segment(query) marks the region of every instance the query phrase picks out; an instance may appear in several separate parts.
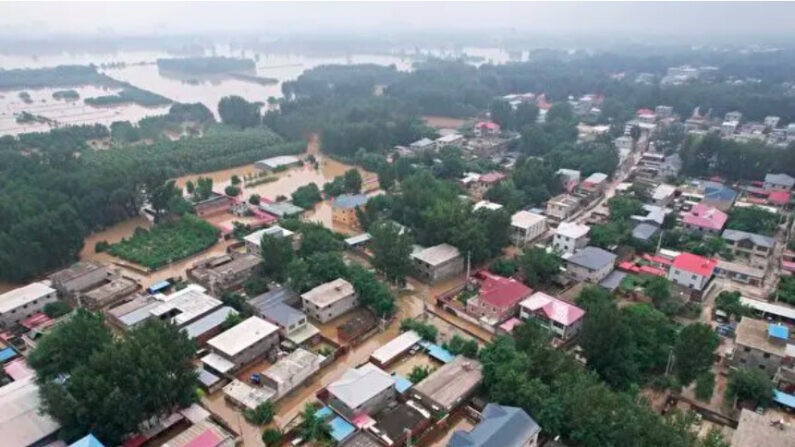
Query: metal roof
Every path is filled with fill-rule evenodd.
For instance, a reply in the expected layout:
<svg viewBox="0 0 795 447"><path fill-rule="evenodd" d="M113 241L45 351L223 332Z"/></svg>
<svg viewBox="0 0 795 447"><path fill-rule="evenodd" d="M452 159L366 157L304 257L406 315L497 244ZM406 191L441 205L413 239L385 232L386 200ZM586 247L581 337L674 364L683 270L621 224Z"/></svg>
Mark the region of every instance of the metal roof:
<svg viewBox="0 0 795 447"><path fill-rule="evenodd" d="M570 263L584 267L590 270L598 270L602 268L606 265L615 263L616 255L610 252L597 247L587 246L569 257L566 261Z"/></svg>
<svg viewBox="0 0 795 447"><path fill-rule="evenodd" d="M475 428L468 432L456 431L450 439L447 445L449 447L510 447L527 445L528 441L536 436L541 430L540 426L521 408L504 406L489 402L482 413L482 419Z"/></svg>

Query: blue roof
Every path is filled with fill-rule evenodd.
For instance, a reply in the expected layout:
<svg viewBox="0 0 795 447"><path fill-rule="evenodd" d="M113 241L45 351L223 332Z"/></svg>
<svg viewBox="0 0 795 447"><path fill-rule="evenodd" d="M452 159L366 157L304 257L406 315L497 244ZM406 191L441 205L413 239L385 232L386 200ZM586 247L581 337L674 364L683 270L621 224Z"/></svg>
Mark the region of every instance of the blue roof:
<svg viewBox="0 0 795 447"><path fill-rule="evenodd" d="M337 416L330 422L331 430L331 434L332 438L338 442L342 441L352 434L355 430L354 426L346 421L342 417Z"/></svg>
<svg viewBox="0 0 795 447"><path fill-rule="evenodd" d="M156 283L151 286L147 289L150 293L155 293L167 288L171 285L170 282L164 280Z"/></svg>
<svg viewBox="0 0 795 447"><path fill-rule="evenodd" d="M91 434L89 434L84 437L69 446L70 447L104 447L104 445Z"/></svg>
<svg viewBox="0 0 795 447"><path fill-rule="evenodd" d="M333 204L333 208L343 208L347 209L352 208L366 204L369 199L366 195L360 194L351 195L349 194L342 194L336 198Z"/></svg>
<svg viewBox="0 0 795 447"><path fill-rule="evenodd" d="M704 201L730 202L733 202L737 196L737 192L732 189L727 187L721 183L708 181L704 183L705 188L704 195Z"/></svg>
<svg viewBox="0 0 795 447"><path fill-rule="evenodd" d="M788 340L789 336L789 332L787 327L783 325L771 324L768 327L768 335L775 338L786 340Z"/></svg>
<svg viewBox="0 0 795 447"><path fill-rule="evenodd" d="M8 360L17 356L17 353L13 348L9 347L2 350L0 350L0 362L4 362Z"/></svg>
<svg viewBox="0 0 795 447"><path fill-rule="evenodd" d="M316 415L322 418L330 417L333 413L331 409L327 406L325 406L316 412Z"/></svg>
<svg viewBox="0 0 795 447"><path fill-rule="evenodd" d="M450 439L447 445L449 447L500 447L524 445L540 431L540 427L526 412L519 408L498 405L489 403L484 410L481 422L469 432L461 431L456 431Z"/></svg>
<svg viewBox="0 0 795 447"><path fill-rule="evenodd" d="M774 401L780 404L791 408L795 408L795 395L790 394L786 393L776 390L774 390Z"/></svg>
<svg viewBox="0 0 795 447"><path fill-rule="evenodd" d="M403 393L413 386L413 383L409 380L400 375L393 373L392 376L396 381L395 387L398 392L402 394Z"/></svg>
<svg viewBox="0 0 795 447"><path fill-rule="evenodd" d="M446 364L451 362L455 359L455 355L438 345L425 341L420 343L428 352L431 357L436 359Z"/></svg>

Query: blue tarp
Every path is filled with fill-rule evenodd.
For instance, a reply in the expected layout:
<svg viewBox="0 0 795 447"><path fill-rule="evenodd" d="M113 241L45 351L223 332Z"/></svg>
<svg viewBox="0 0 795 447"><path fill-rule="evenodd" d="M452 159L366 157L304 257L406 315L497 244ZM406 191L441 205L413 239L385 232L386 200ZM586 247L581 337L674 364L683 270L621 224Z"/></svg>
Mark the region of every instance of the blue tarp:
<svg viewBox="0 0 795 447"><path fill-rule="evenodd" d="M401 394L413 386L411 381L397 374L391 374L396 381L396 390Z"/></svg>
<svg viewBox="0 0 795 447"><path fill-rule="evenodd" d="M9 347L0 351L0 362L4 362L8 360L17 356L17 352L12 348Z"/></svg>
<svg viewBox="0 0 795 447"><path fill-rule="evenodd" d="M337 442L341 442L349 436L355 431L355 427L351 424L346 421L342 418L338 416L333 419L330 423L331 429L331 435Z"/></svg>
<svg viewBox="0 0 795 447"><path fill-rule="evenodd" d="M333 414L331 409L327 406L323 406L320 410L317 411L316 415L320 417L325 419Z"/></svg>
<svg viewBox="0 0 795 447"><path fill-rule="evenodd" d="M768 327L768 335L778 339L788 340L789 336L789 332L787 327L783 325L770 324Z"/></svg>
<svg viewBox="0 0 795 447"><path fill-rule="evenodd" d="M70 445L69 447L104 447L104 445L91 434L90 434Z"/></svg>
<svg viewBox="0 0 795 447"><path fill-rule="evenodd" d="M795 395L785 393L775 390L774 393L774 401L782 405L786 406L790 408L795 408Z"/></svg>
<svg viewBox="0 0 795 447"><path fill-rule="evenodd" d="M151 286L147 289L150 294L158 293L159 292L167 288L171 285L168 281L161 281Z"/></svg>
<svg viewBox="0 0 795 447"><path fill-rule="evenodd" d="M426 341L419 343L428 351L428 355L446 364L451 362L455 359L455 355L438 345L430 343Z"/></svg>

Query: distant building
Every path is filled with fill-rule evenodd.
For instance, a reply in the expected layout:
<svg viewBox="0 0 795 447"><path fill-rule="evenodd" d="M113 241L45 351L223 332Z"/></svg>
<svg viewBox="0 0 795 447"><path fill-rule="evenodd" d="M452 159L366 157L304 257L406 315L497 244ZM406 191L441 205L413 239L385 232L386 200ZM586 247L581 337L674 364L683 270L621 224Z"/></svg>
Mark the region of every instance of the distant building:
<svg viewBox="0 0 795 447"><path fill-rule="evenodd" d="M553 239L552 248L556 251L563 254L569 254L573 253L577 250L585 247L588 242L587 236L590 230L590 226L569 222L561 222L555 231Z"/></svg>
<svg viewBox="0 0 795 447"><path fill-rule="evenodd" d="M237 369L255 360L277 346L279 340L278 327L256 316L252 316L209 340L208 345L213 352L202 358L204 364L219 373L224 374Z"/></svg>
<svg viewBox="0 0 795 447"><path fill-rule="evenodd" d="M52 287L56 289L61 296L65 298L73 298L78 294L100 286L118 277L118 273L99 263L88 261L84 261L72 265L53 274L48 277L52 283Z"/></svg>
<svg viewBox="0 0 795 447"><path fill-rule="evenodd" d="M255 162L254 164L255 168L262 170L273 170L283 168L300 164L300 160L298 157L290 155L285 155L281 156L277 156Z"/></svg>
<svg viewBox="0 0 795 447"><path fill-rule="evenodd" d="M733 121L740 122L742 119L742 113L738 111L733 111L725 114L724 121Z"/></svg>
<svg viewBox="0 0 795 447"><path fill-rule="evenodd" d="M467 313L493 326L497 325L510 318L515 316L518 312L520 302L531 295L532 290L517 280L496 275L486 271L481 271L475 275L480 281L480 287L477 295L469 299L466 304Z"/></svg>
<svg viewBox="0 0 795 447"><path fill-rule="evenodd" d="M119 276L96 288L78 295L78 300L81 305L91 311L96 311L102 308L114 305L134 293L140 288L139 284L131 279Z"/></svg>
<svg viewBox="0 0 795 447"><path fill-rule="evenodd" d="M771 237L743 231L728 229L723 231L722 237L735 255L742 256L748 259L757 259L766 263L768 258L772 255L775 244L775 239Z"/></svg>
<svg viewBox="0 0 795 447"><path fill-rule="evenodd" d="M560 180L565 190L569 193L573 192L579 184L581 175L580 171L570 169L566 169L560 168L556 173Z"/></svg>
<svg viewBox="0 0 795 447"><path fill-rule="evenodd" d="M731 280L740 283L755 286L759 286L763 283L766 271L765 269L742 263L733 262L722 260L718 260L715 270L715 275L719 277Z"/></svg>
<svg viewBox="0 0 795 447"><path fill-rule="evenodd" d="M780 117L776 116L766 116L764 119L764 126L769 129L773 129L777 128L780 121Z"/></svg>
<svg viewBox="0 0 795 447"><path fill-rule="evenodd" d="M234 436L208 419L206 419L189 427L163 444L162 447L233 447L237 444Z"/></svg>
<svg viewBox="0 0 795 447"><path fill-rule="evenodd" d="M501 129L499 125L493 122L489 121L482 121L476 123L473 130L476 137L494 136L499 135Z"/></svg>
<svg viewBox="0 0 795 447"><path fill-rule="evenodd" d="M790 191L793 189L793 185L795 185L795 178L783 173L781 174L766 174L764 181L764 186L765 190L781 190Z"/></svg>
<svg viewBox="0 0 795 447"><path fill-rule="evenodd" d="M395 378L371 363L355 368L348 369L340 379L328 385L327 390L329 394L329 405L350 421L359 414L371 415L386 407L388 403L396 400Z"/></svg>
<svg viewBox="0 0 795 447"><path fill-rule="evenodd" d="M690 253L680 253L674 260L668 273L668 279L677 284L683 287L699 291L702 291L713 275L717 265L717 261Z"/></svg>
<svg viewBox="0 0 795 447"><path fill-rule="evenodd" d="M273 203L260 203L259 208L267 213L280 218L295 216L303 213L303 209L289 202L275 202Z"/></svg>
<svg viewBox="0 0 795 447"><path fill-rule="evenodd" d="M576 306L539 291L535 293L520 303L520 318L524 320L533 319L554 333L558 337L564 340L567 340L575 336L580 330L585 311Z"/></svg>
<svg viewBox="0 0 795 447"><path fill-rule="evenodd" d="M460 274L464 269L464 260L457 248L447 244L441 244L431 247L422 249L412 254L411 257L415 267L418 279L428 283L433 283Z"/></svg>
<svg viewBox="0 0 795 447"><path fill-rule="evenodd" d="M641 206L646 214L640 215L635 215L631 216L631 220L640 223L647 223L662 226L666 216L670 211L660 206L645 204Z"/></svg>
<svg viewBox="0 0 795 447"><path fill-rule="evenodd" d="M301 295L304 312L319 322L324 323L348 312L358 306L358 301L356 293L352 285L346 280L340 278L333 281L320 285Z"/></svg>
<svg viewBox="0 0 795 447"><path fill-rule="evenodd" d="M210 258L197 263L187 271L188 278L209 290L216 296L239 288L255 274L262 261L260 255L231 253Z"/></svg>
<svg viewBox="0 0 795 447"><path fill-rule="evenodd" d="M674 186L666 184L660 184L652 191L652 201L654 205L661 207L665 207L669 205L673 200L675 195L676 189Z"/></svg>
<svg viewBox="0 0 795 447"><path fill-rule="evenodd" d="M512 243L517 246L523 246L531 242L542 235L546 230L546 217L542 215L523 210L521 210L512 215L511 220L511 232L510 234Z"/></svg>
<svg viewBox="0 0 795 447"><path fill-rule="evenodd" d="M735 335L735 340L731 363L735 367L747 367L762 370L771 378L775 375L786 356L786 349L789 338L789 331L786 325L768 323L767 321L753 319L749 317L743 317L736 328Z"/></svg>
<svg viewBox="0 0 795 447"><path fill-rule="evenodd" d="M423 138L414 142L409 145L410 149L414 151L419 151L434 150L436 149L436 145L435 141L428 138Z"/></svg>
<svg viewBox="0 0 795 447"><path fill-rule="evenodd" d="M262 384L276 391L274 400L281 398L296 388L301 385L320 369L322 357L304 349L299 348L288 355L282 358L273 365L264 371L261 376Z"/></svg>
<svg viewBox="0 0 795 447"><path fill-rule="evenodd" d="M503 205L486 200L482 200L476 203L475 203L473 207L473 211L477 211L481 209L486 209L492 211L496 211L503 208Z"/></svg>
<svg viewBox="0 0 795 447"><path fill-rule="evenodd" d="M440 149L447 146L454 145L458 145L463 143L464 137L457 133L445 135L435 140L436 147Z"/></svg>
<svg viewBox="0 0 795 447"><path fill-rule="evenodd" d="M381 368L385 367L399 358L403 354L422 341L421 338L414 330L409 330L394 338L385 344L375 349L371 355L370 361Z"/></svg>
<svg viewBox="0 0 795 447"><path fill-rule="evenodd" d="M184 288L175 292L168 296L158 305L148 310L148 316L143 319L156 318L161 320L168 321L181 328L195 321L222 306L221 301L205 293L206 289L196 284L191 284Z"/></svg>
<svg viewBox="0 0 795 447"><path fill-rule="evenodd" d="M194 211L196 215L203 218L229 212L236 202L234 199L225 195L214 194L210 197L194 204Z"/></svg>
<svg viewBox="0 0 795 447"><path fill-rule="evenodd" d="M537 447L541 427L521 408L505 406L493 403L489 403L482 412L480 422L469 432L459 430L454 432L446 447Z"/></svg>
<svg viewBox="0 0 795 447"><path fill-rule="evenodd" d="M673 116L673 107L671 106L659 105L655 108L655 112L656 116L660 119L665 119L669 118Z"/></svg>
<svg viewBox="0 0 795 447"><path fill-rule="evenodd" d="M598 283L613 271L616 259L616 255L610 252L597 247L588 246L579 250L572 255L565 259L567 272L572 277L579 281L585 281L593 283Z"/></svg>
<svg viewBox="0 0 795 447"><path fill-rule="evenodd" d="M683 218L683 227L690 230L717 235L721 232L725 224L728 219L728 215L719 209L711 207L700 202L692 208L690 212L686 213Z"/></svg>
<svg viewBox="0 0 795 447"><path fill-rule="evenodd" d="M332 204L333 212L332 217L334 221L350 227L355 227L359 224L356 212L357 207L364 210L365 206L369 199L366 195L360 194L351 195L347 194L344 194L337 197Z"/></svg>
<svg viewBox="0 0 795 447"><path fill-rule="evenodd" d="M184 327L184 330L189 339L195 340L198 346L203 346L208 340L221 332L223 324L229 316L239 314L234 308L227 306L223 306L213 311Z"/></svg>
<svg viewBox="0 0 795 447"><path fill-rule="evenodd" d="M601 173L593 173L583 181L579 186L580 190L585 192L589 194L602 194L607 186L607 174Z"/></svg>
<svg viewBox="0 0 795 447"><path fill-rule="evenodd" d="M297 249L300 242L298 236L294 232L277 225L271 227L259 230L244 237L244 241L246 245L247 249L250 253L259 254L261 247L261 241L264 235L267 235L277 237L285 237L292 240L294 249Z"/></svg>
<svg viewBox="0 0 795 447"><path fill-rule="evenodd" d="M581 204L581 199L570 194L561 194L548 200L545 210L545 214L556 221L563 221L575 213L579 208Z"/></svg>
<svg viewBox="0 0 795 447"><path fill-rule="evenodd" d="M474 394L482 380L482 366L478 361L458 355L452 362L446 364L433 372L427 377L413 387L410 392L411 398L420 402L425 406L435 412L447 413L462 404Z"/></svg>
<svg viewBox="0 0 795 447"><path fill-rule="evenodd" d="M0 295L0 328L4 329L14 327L22 321L41 311L48 304L57 301L57 294L56 290L41 282L34 282L26 286L15 289Z"/></svg>
<svg viewBox="0 0 795 447"><path fill-rule="evenodd" d="M660 227L656 225L648 223L639 223L633 228L632 233L632 238L638 241L645 242L649 242L656 236L661 232Z"/></svg>

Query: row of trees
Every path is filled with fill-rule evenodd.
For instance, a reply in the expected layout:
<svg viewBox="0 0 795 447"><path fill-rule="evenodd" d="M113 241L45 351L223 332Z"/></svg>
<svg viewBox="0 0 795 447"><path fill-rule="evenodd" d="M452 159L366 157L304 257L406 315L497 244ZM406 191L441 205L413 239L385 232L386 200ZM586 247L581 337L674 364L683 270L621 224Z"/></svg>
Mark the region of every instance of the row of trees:
<svg viewBox="0 0 795 447"><path fill-rule="evenodd" d="M705 136L691 136L686 139L680 151L680 156L682 160L682 172L687 175L698 177L717 175L733 180L761 180L767 173L780 172L795 176L795 144L791 144L785 148L769 146L760 141L753 141L746 143L725 139L715 134L709 134Z"/></svg>

